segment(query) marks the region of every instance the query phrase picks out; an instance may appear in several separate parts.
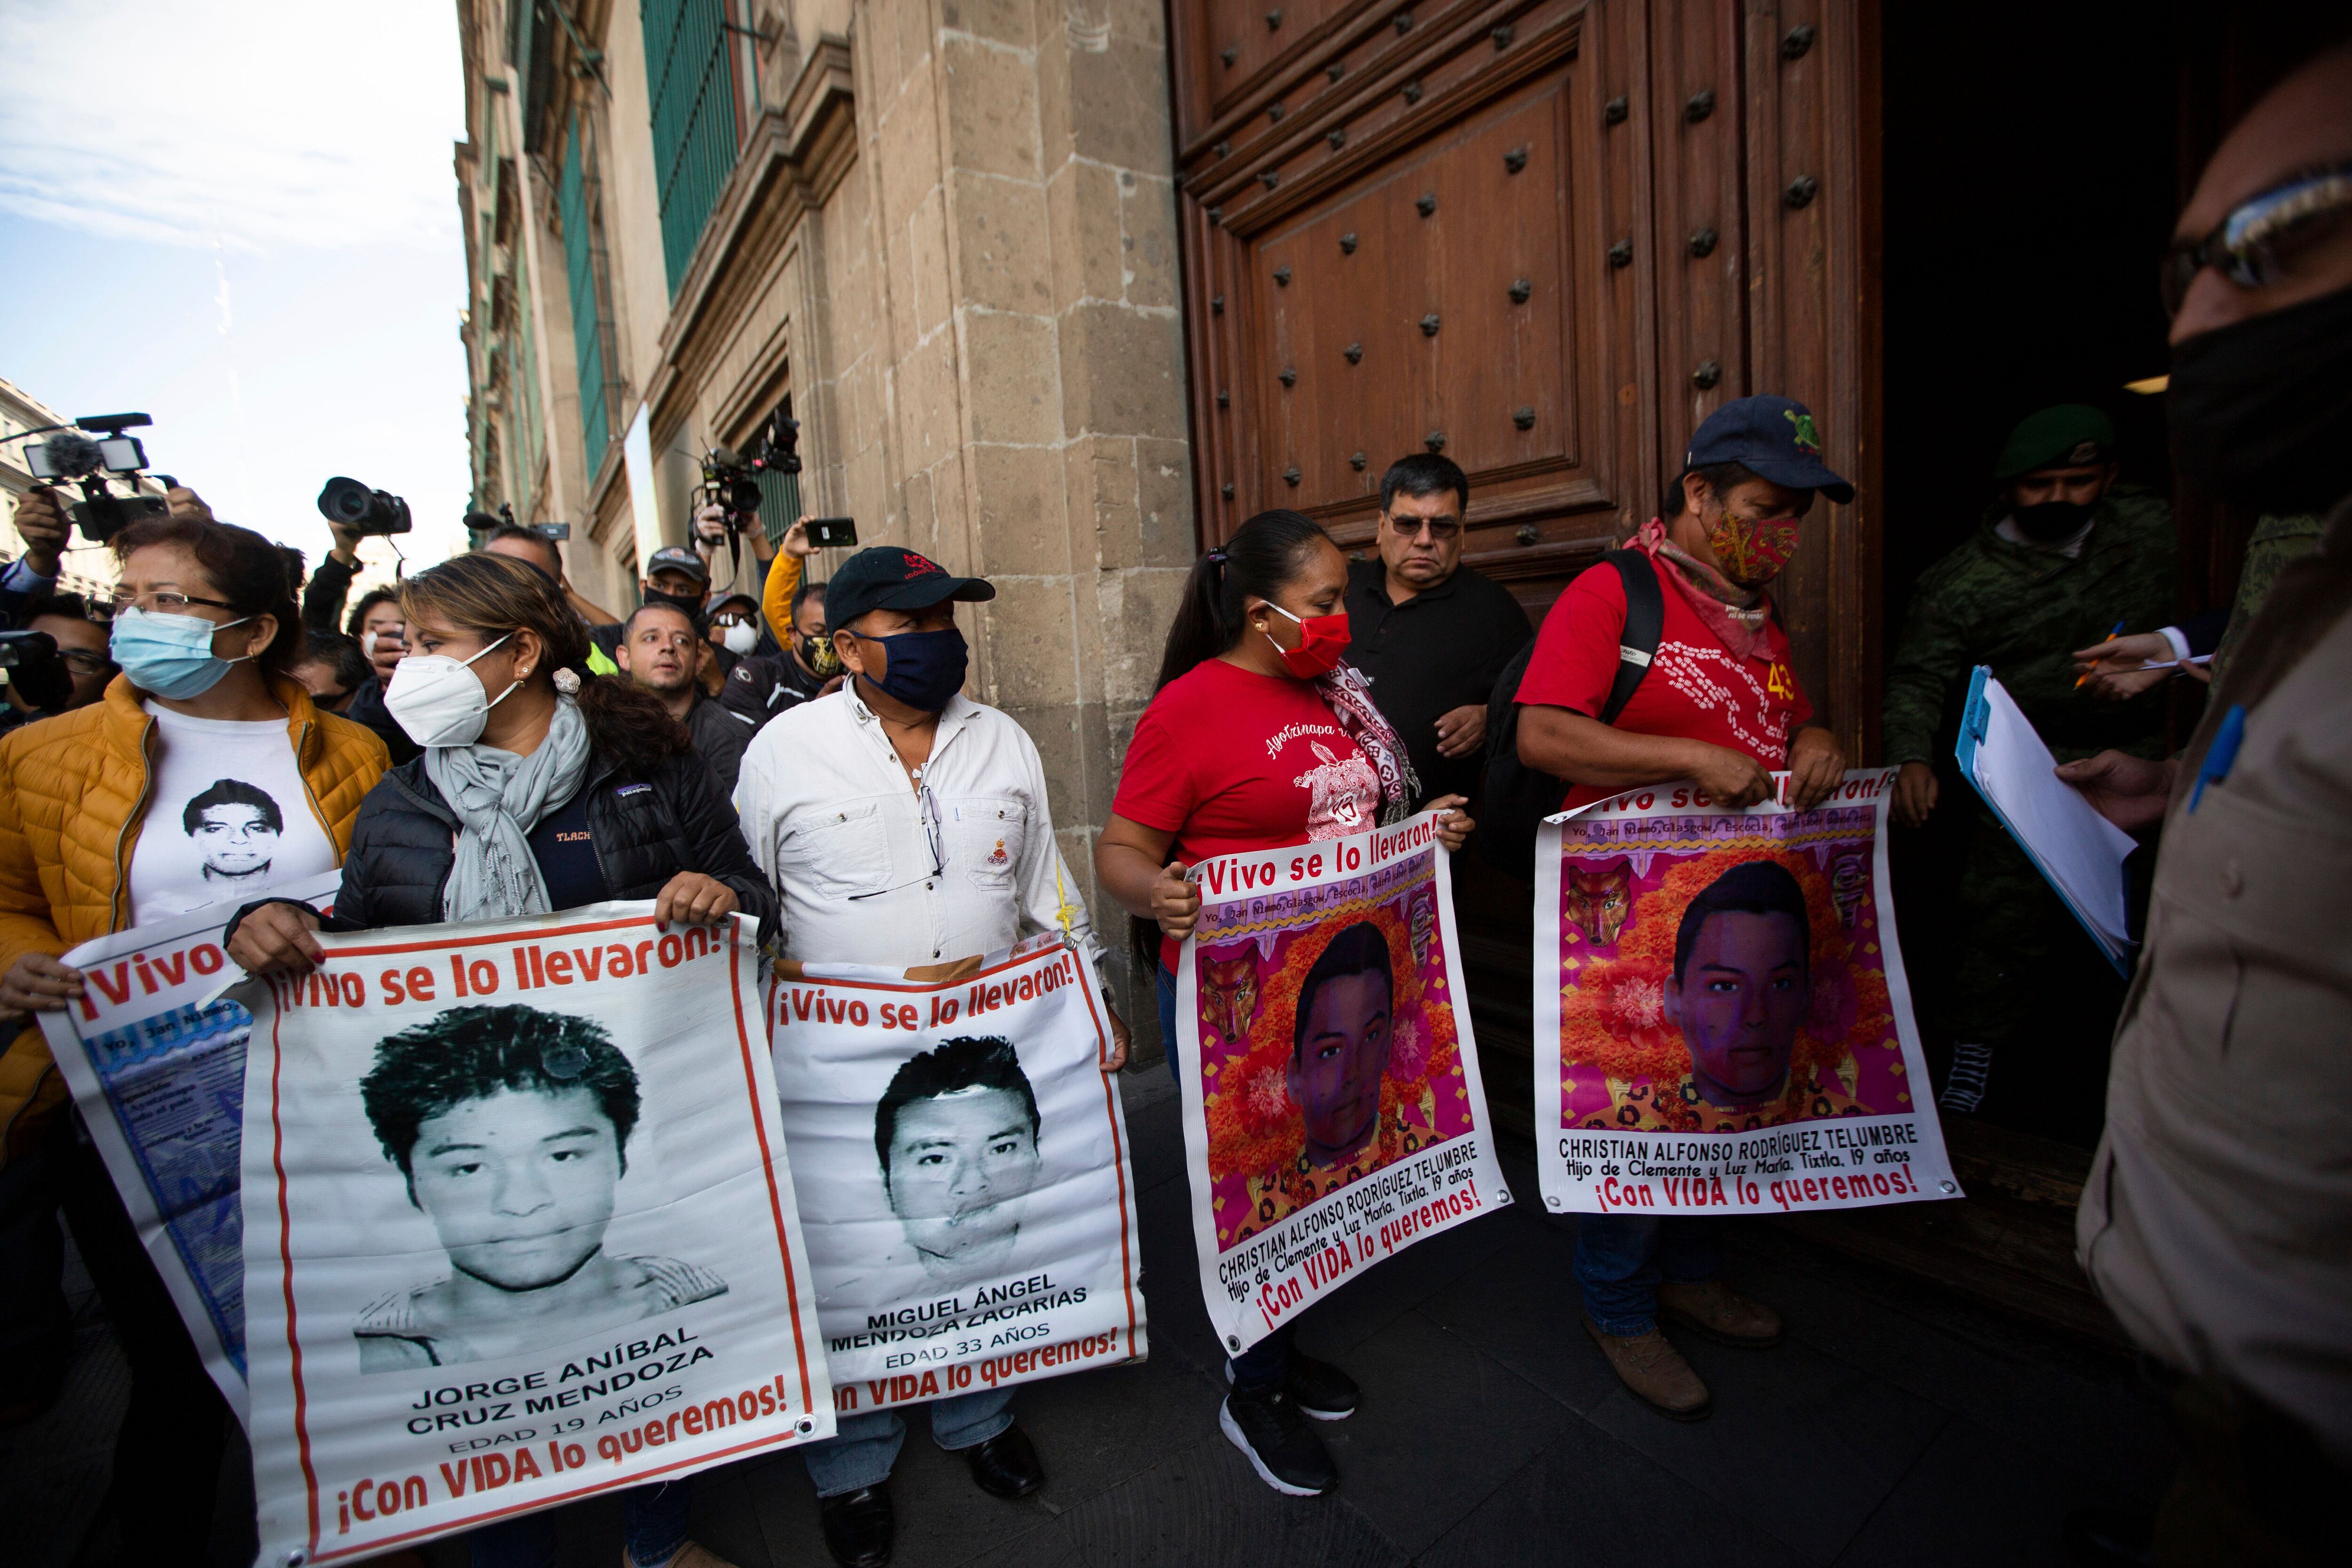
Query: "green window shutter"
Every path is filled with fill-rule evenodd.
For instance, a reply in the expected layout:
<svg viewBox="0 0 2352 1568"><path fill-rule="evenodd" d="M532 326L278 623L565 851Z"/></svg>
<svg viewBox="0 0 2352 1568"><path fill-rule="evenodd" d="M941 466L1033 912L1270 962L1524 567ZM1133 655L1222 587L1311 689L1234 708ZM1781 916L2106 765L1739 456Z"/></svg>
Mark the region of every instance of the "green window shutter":
<svg viewBox="0 0 2352 1568"><path fill-rule="evenodd" d="M798 476L786 474L772 469L763 469L755 479L761 494L761 521L772 543L778 543L801 513Z"/></svg>
<svg viewBox="0 0 2352 1568"><path fill-rule="evenodd" d="M597 185L586 170L583 145L587 130L575 113L568 138L558 195L575 342L585 474L593 481L612 437L611 368L605 350L610 321L604 308L603 251Z"/></svg>
<svg viewBox="0 0 2352 1568"><path fill-rule="evenodd" d="M668 285L674 296L705 225L738 156L735 87L726 29L725 0L641 0L661 226Z"/></svg>

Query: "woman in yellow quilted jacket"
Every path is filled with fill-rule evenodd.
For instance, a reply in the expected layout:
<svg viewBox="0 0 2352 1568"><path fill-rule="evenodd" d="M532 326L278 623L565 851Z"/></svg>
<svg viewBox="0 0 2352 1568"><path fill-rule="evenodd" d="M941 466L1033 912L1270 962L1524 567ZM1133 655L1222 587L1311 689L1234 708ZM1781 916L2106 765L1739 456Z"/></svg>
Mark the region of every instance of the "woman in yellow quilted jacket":
<svg viewBox="0 0 2352 1568"><path fill-rule="evenodd" d="M81 942L224 900L231 907L340 866L361 801L388 765L384 744L362 726L318 710L289 671L304 655L304 635L279 548L252 531L187 516L133 523L111 542L123 571L110 648L121 671L98 703L23 727L0 741L0 1015L59 1009L82 992L82 976L58 957ZM123 1562L202 1561L209 1536L226 1411L94 1149L54 1122L65 1094L38 1028L24 1028L0 1059L0 1160L28 1158L41 1146L58 1163L58 1195L132 1369L132 1389L113 1460Z"/></svg>

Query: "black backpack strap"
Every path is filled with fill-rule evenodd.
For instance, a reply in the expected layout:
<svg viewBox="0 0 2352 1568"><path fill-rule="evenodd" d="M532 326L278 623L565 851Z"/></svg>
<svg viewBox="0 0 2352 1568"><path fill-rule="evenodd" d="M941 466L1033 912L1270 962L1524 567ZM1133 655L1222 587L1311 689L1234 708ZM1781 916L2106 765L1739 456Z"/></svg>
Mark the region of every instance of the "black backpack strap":
<svg viewBox="0 0 2352 1568"><path fill-rule="evenodd" d="M1621 660L1608 698L1597 719L1604 724L1613 724L1645 678L1662 639L1664 615L1663 590L1651 557L1639 550L1621 549L1605 552L1601 558L1613 566L1621 577L1626 603L1626 616L1619 650Z"/></svg>

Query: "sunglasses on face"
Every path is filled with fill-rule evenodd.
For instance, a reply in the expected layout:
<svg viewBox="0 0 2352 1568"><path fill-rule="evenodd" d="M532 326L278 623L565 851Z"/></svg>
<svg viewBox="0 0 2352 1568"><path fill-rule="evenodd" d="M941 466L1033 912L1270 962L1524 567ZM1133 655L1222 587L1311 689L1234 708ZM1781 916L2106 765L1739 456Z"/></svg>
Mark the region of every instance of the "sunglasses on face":
<svg viewBox="0 0 2352 1568"><path fill-rule="evenodd" d="M1404 539L1413 539L1425 530L1433 541L1439 543L1449 542L1461 535L1464 525L1460 521L1448 519L1426 519L1391 516L1386 519L1389 527Z"/></svg>
<svg viewBox="0 0 2352 1568"><path fill-rule="evenodd" d="M2276 286L2291 274L2294 258L2334 232L2352 210L2352 164L2308 174L2252 197L2236 207L2200 241L2175 243L2161 264L2160 285L2168 316L2176 318L2197 275L2209 267L2242 290Z"/></svg>

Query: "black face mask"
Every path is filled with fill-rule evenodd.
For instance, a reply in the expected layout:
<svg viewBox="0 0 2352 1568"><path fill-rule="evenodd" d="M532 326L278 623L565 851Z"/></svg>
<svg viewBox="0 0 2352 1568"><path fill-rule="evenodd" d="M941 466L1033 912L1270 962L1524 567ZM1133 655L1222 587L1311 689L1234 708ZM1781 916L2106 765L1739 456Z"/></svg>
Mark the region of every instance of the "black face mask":
<svg viewBox="0 0 2352 1568"><path fill-rule="evenodd" d="M2183 471L2220 500L2284 514L2325 510L2352 488L2352 288L2194 336L2174 348L2168 399L2172 453Z"/></svg>
<svg viewBox="0 0 2352 1568"><path fill-rule="evenodd" d="M2087 505L2061 500L2014 508L2011 515L2019 529L2029 538L2042 543L2056 543L2073 537L2088 523L2095 509L2094 505Z"/></svg>

